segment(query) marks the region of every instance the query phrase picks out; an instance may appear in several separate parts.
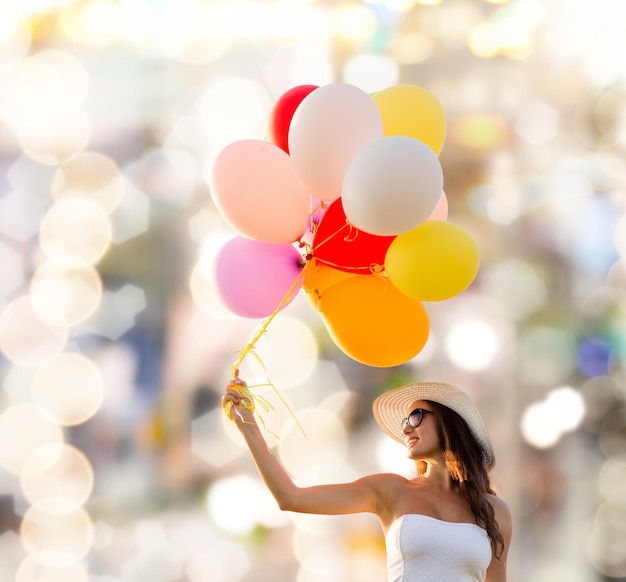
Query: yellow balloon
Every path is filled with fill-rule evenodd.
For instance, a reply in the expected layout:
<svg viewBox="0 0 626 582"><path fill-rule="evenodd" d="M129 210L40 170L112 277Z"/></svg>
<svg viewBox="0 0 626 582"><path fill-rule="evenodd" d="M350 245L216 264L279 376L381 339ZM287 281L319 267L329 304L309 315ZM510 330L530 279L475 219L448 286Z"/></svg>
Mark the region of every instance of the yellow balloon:
<svg viewBox="0 0 626 582"><path fill-rule="evenodd" d="M329 288L319 299L319 311L330 335L338 347L354 360L373 367L389 367L403 364L417 355L423 348L428 338L430 327L427 311L421 302L416 301L397 290L387 277L380 275L357 275Z"/></svg>
<svg viewBox="0 0 626 582"><path fill-rule="evenodd" d="M352 273L333 268L314 258L307 262L304 268L304 275L302 287L306 293L306 296L310 304L317 310L320 298L327 289L351 277L357 276L357 274Z"/></svg>
<svg viewBox="0 0 626 582"><path fill-rule="evenodd" d="M412 137L421 141L427 145L439 156L445 142L447 127L445 112L439 101L430 92L423 88L415 85L404 84L390 87L376 93L372 98L376 104L382 116L385 136L402 135Z"/></svg>
<svg viewBox="0 0 626 582"><path fill-rule="evenodd" d="M434 220L425 222L411 231L397 236L388 248L385 259L385 270L391 282L402 292L414 299L421 301L441 301L459 294L469 286L477 274L480 260L477 246L473 238L459 226L445 221Z"/></svg>

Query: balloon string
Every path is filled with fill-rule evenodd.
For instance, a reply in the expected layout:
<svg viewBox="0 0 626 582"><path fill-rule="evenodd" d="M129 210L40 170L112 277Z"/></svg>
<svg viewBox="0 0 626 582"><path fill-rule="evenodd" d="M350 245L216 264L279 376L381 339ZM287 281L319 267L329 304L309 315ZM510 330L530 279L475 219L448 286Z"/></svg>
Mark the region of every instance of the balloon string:
<svg viewBox="0 0 626 582"><path fill-rule="evenodd" d="M318 248L331 240L340 234L342 230L348 228L348 233L342 238L346 242L352 242L356 240L360 231L347 221L334 232L330 234L323 240L315 243L315 247L310 247L307 257L307 259L315 258L317 262L343 270L355 270L362 271L365 269L369 269L372 274L379 274L384 270L384 266L376 263L371 263L370 265L358 266L345 266L317 257L314 252L314 248Z"/></svg>
<svg viewBox="0 0 626 582"><path fill-rule="evenodd" d="M266 332L269 325L282 308L291 298L294 292L299 285L301 280L304 275L304 269L302 269L295 280L291 287L276 308L272 314L265 319L259 329L247 345L241 350L239 358L232 364L233 376L236 377L235 373L247 355L248 355L262 335Z"/></svg>
<svg viewBox="0 0 626 582"><path fill-rule="evenodd" d="M349 227L349 231L347 235L344 237L344 241L348 242L352 242L357 239L359 232L359 230L355 228L352 224L346 221L346 225Z"/></svg>
<svg viewBox="0 0 626 582"><path fill-rule="evenodd" d="M313 218L316 212L323 209L327 208L328 205L323 201L319 202L319 204L313 210L312 202L312 198L309 205L308 228L314 236L318 228L318 223L314 222Z"/></svg>
<svg viewBox="0 0 626 582"><path fill-rule="evenodd" d="M365 269L369 270L370 274L378 275L382 275L385 271L384 266L377 263L370 263L369 265L357 266L351 266L341 265L316 256L315 254L311 256L315 258L316 262L341 270L346 271L362 271Z"/></svg>
<svg viewBox="0 0 626 582"><path fill-rule="evenodd" d="M302 269L292 285L272 314L265 319L255 334L245 347L239 352L239 356L236 361L232 364L232 370L233 378L238 378L239 368L245 358L249 355L253 355L266 371L265 365L260 357L254 352L254 348L259 339L265 334L270 323L283 307L292 297L294 293L299 287L301 281L304 275L304 269ZM242 402L243 406L252 412L255 412L255 403L257 403L267 412L273 408L266 399L252 394L251 388L262 386L270 386L277 395L304 435L306 436L304 429L293 411L279 391L269 379L267 383L250 387L244 386L241 387L241 392L249 402ZM230 418L232 403L228 402L225 411ZM265 429L265 422L259 413L259 418Z"/></svg>
<svg viewBox="0 0 626 582"><path fill-rule="evenodd" d="M349 230L348 234L343 238L347 242L352 242L357 237L358 233L351 224L346 222L334 232L330 234L324 239L322 241L316 242L315 247L319 247L331 240L347 227ZM357 232L353 235L352 234L353 230Z"/></svg>

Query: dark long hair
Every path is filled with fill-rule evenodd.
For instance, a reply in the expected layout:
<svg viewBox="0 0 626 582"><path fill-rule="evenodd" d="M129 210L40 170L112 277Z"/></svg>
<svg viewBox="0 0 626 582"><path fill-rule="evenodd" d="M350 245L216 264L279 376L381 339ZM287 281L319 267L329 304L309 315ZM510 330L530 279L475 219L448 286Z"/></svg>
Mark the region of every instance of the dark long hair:
<svg viewBox="0 0 626 582"><path fill-rule="evenodd" d="M485 529L491 541L492 551L496 558L500 559L504 548L504 541L498 525L493 507L487 498L487 494L496 494L491 487L487 470L484 464L482 447L472 433L464 419L454 411L445 406L428 400L436 414L437 426L439 439L444 455L447 467L457 488L467 501L479 525Z"/></svg>

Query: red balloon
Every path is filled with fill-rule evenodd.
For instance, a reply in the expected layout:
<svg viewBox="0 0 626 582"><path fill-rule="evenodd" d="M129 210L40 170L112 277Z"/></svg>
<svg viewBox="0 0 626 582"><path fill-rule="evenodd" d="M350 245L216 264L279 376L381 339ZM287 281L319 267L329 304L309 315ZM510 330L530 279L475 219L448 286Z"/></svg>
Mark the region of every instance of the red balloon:
<svg viewBox="0 0 626 582"><path fill-rule="evenodd" d="M276 102L270 113L268 124L268 137L270 142L289 153L288 142L288 138L289 130L292 118L297 108L305 97L319 86L315 85L300 85L290 89L281 96Z"/></svg>
<svg viewBox="0 0 626 582"><path fill-rule="evenodd" d="M368 274L383 266L387 249L395 238L395 235L381 236L365 232L356 228L347 221L340 197L330 204L323 216L313 237L313 255L320 262L340 270L347 271L357 274Z"/></svg>

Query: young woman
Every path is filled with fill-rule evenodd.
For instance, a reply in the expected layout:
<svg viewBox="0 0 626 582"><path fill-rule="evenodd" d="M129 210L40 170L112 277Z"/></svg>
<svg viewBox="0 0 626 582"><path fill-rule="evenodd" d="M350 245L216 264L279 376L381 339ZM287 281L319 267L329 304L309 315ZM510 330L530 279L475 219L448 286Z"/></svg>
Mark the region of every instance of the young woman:
<svg viewBox="0 0 626 582"><path fill-rule="evenodd" d="M240 392L245 382L235 378L227 383L222 403L244 437L260 473L281 509L296 512L323 514L373 513L378 516L385 536L389 582L506 582L506 561L512 532L511 515L507 505L491 488L488 473L496 462L490 438L478 410L465 392L451 385L440 383L413 383L384 393L373 402L374 417L383 430L392 438L406 445L409 458L416 463L416 478L408 479L396 474L373 474L350 483L304 487L297 487L269 449L249 407L251 402Z"/></svg>

